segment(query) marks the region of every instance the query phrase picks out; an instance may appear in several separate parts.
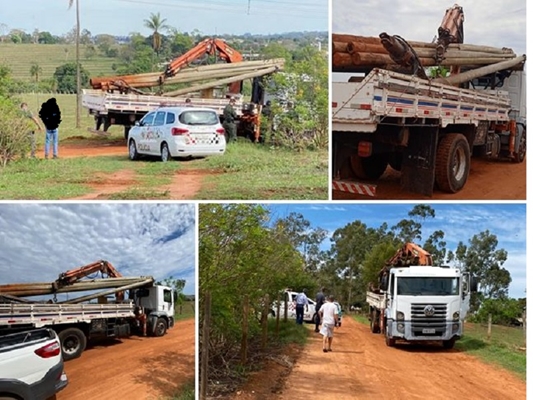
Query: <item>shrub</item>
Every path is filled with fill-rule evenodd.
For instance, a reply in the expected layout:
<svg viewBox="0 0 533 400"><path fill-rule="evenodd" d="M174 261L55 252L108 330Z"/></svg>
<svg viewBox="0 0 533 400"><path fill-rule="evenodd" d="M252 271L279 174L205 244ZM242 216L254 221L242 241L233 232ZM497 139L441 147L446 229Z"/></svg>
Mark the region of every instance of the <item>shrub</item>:
<svg viewBox="0 0 533 400"><path fill-rule="evenodd" d="M21 158L25 157L29 150L30 146L30 142L28 138L28 134L31 130L30 122L20 111L18 104L10 99L0 96L0 166L5 167L9 161L17 158Z"/></svg>

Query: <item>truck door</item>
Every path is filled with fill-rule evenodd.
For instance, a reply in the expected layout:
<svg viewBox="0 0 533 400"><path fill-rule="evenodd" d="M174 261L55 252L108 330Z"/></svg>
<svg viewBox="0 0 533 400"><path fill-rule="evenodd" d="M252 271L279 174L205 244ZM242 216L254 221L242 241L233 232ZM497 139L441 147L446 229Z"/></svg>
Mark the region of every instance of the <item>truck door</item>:
<svg viewBox="0 0 533 400"><path fill-rule="evenodd" d="M172 290L165 288L163 290L163 310L167 312L169 317L174 316L174 298Z"/></svg>
<svg viewBox="0 0 533 400"><path fill-rule="evenodd" d="M471 295L470 288L470 273L463 273L461 279L461 300L460 317L461 321L465 319L467 314L470 307L470 299Z"/></svg>

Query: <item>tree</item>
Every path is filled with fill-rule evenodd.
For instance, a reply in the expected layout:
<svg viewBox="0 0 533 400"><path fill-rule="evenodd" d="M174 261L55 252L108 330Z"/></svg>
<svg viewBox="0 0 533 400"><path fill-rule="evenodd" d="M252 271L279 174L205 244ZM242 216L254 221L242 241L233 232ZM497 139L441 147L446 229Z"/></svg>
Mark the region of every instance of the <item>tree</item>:
<svg viewBox="0 0 533 400"><path fill-rule="evenodd" d="M163 285L172 288L174 301L175 304L181 304L182 300L182 293L187 280L182 279L176 279L172 276L166 278L161 281L157 282L158 285Z"/></svg>
<svg viewBox="0 0 533 400"><path fill-rule="evenodd" d="M42 69L37 62L33 62L30 68L30 75L33 77L35 77L35 81L36 83L39 82L39 77L42 73Z"/></svg>
<svg viewBox="0 0 533 400"><path fill-rule="evenodd" d="M76 93L77 89L77 67L76 63L66 63L56 68L56 70L53 75L55 80L57 83L57 89L59 92L70 93ZM80 66L80 75L81 85L86 86L89 82L89 75L87 71Z"/></svg>
<svg viewBox="0 0 533 400"><path fill-rule="evenodd" d="M39 32L38 43L43 44L53 44L57 43L57 38L53 36L50 32L44 31L46 32Z"/></svg>
<svg viewBox="0 0 533 400"><path fill-rule="evenodd" d="M152 30L153 31L152 40L152 46L157 55L158 54L161 46L161 39L160 30L168 29L168 25L165 25L166 19L162 18L159 12L156 14L151 13L149 18L144 20L144 26Z"/></svg>
<svg viewBox="0 0 533 400"><path fill-rule="evenodd" d="M81 79L80 53L79 51L80 41L80 21L79 4L79 0L76 0L76 128L80 128L80 109L81 87L82 84ZM69 10L72 6L74 0L69 0Z"/></svg>

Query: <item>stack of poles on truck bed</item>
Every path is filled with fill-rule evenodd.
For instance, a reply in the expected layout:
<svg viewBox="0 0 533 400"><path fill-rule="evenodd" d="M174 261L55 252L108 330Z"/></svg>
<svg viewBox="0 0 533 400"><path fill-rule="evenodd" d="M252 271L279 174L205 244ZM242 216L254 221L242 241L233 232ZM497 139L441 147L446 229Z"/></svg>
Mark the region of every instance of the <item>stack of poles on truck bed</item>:
<svg viewBox="0 0 533 400"><path fill-rule="evenodd" d="M332 47L333 53L332 62L333 72L357 72L375 68L392 69L395 64L382 44L379 37L369 37L346 34L332 34ZM494 64L518 58L512 49L468 44L449 44L444 55L444 59L439 65L446 66L455 66L476 67ZM417 54L422 67L436 66L436 43L413 41L406 41Z"/></svg>
<svg viewBox="0 0 533 400"><path fill-rule="evenodd" d="M0 285L0 297L13 302L29 303L21 297L27 297L65 293L109 289L105 291L91 294L59 303L77 303L123 291L153 284L154 280L152 277L136 277L124 278L110 278L81 281L63 287L57 288L55 283L38 283L22 284Z"/></svg>

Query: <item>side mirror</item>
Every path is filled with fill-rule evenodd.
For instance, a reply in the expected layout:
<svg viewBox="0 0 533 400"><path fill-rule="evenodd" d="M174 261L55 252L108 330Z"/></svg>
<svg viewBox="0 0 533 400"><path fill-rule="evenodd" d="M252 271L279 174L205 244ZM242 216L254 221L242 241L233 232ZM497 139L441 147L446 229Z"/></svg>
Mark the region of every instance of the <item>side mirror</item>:
<svg viewBox="0 0 533 400"><path fill-rule="evenodd" d="M471 276L470 283L470 292L474 293L478 292L478 278L475 276Z"/></svg>
<svg viewBox="0 0 533 400"><path fill-rule="evenodd" d="M141 125L140 121L135 121L134 125L137 126L141 126Z"/></svg>

